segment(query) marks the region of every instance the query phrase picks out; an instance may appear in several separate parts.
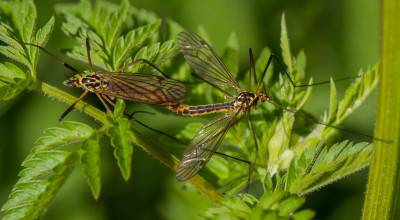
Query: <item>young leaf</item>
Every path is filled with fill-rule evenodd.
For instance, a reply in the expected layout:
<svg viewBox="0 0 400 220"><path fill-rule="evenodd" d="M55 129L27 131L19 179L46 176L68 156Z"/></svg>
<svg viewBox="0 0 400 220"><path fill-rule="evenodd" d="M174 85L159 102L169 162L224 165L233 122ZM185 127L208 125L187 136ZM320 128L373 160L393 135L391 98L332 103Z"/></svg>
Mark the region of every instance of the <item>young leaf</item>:
<svg viewBox="0 0 400 220"><path fill-rule="evenodd" d="M292 57L291 55L289 43L287 27L286 26L285 15L283 12L281 20L281 44L282 54L283 60L286 65L288 68L288 72L290 75L293 71Z"/></svg>
<svg viewBox="0 0 400 220"><path fill-rule="evenodd" d="M96 200L99 196L101 187L100 170L100 150L99 139L100 135L98 133L94 133L89 138L82 142L81 148L83 151L81 161L83 165L83 172L85 176L93 196Z"/></svg>
<svg viewBox="0 0 400 220"><path fill-rule="evenodd" d="M4 13L11 16L13 19L9 21L5 20L0 23L0 40L8 44L10 46L0 46L0 52L9 57L29 67L33 79L36 79L36 64L38 60L38 48L26 45L22 45L15 39L28 43L37 44L41 46L44 46L49 37L54 24L54 16L49 20L45 26L37 31L35 37L36 19L37 19L36 8L33 1L26 1L24 2L17 1L13 2L0 2L0 10ZM25 87L21 87L22 90Z"/></svg>
<svg viewBox="0 0 400 220"><path fill-rule="evenodd" d="M107 118L109 122L110 122L111 126L107 128L107 134L111 139L111 144L114 148L114 155L117 160L118 166L124 179L127 180L130 178L131 170L131 165L133 150L133 146L134 136L131 130L132 130L130 121L126 118L116 118L108 111Z"/></svg>
<svg viewBox="0 0 400 220"><path fill-rule="evenodd" d="M50 160L57 161L57 164L46 172L46 178L42 179L26 181L19 181L14 187L13 191L9 197L9 200L3 205L2 209L6 214L5 219L29 219L35 219L41 216L46 210L55 196L77 164L79 163L79 152L68 152L52 151L50 152L39 152L32 155L34 160L36 160L35 165L40 165L45 163Z"/></svg>

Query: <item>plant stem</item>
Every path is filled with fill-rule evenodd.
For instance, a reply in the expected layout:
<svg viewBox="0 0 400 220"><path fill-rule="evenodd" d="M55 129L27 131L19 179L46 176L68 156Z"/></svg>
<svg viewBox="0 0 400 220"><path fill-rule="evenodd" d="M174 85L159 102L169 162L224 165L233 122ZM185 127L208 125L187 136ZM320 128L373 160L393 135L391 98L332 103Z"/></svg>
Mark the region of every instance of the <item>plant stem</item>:
<svg viewBox="0 0 400 220"><path fill-rule="evenodd" d="M139 146L143 148L163 163L172 170L176 170L179 160L173 155L167 152L163 149L149 140L141 134L134 130L133 133L136 139L135 141ZM74 103L77 99L77 98L54 87L46 83L39 81L34 81L29 87L29 89L42 92L47 95L69 104ZM189 180L199 191L208 197L211 201L218 200L224 197L217 191L207 182L203 178L197 175ZM88 104L83 101L80 101L74 106L78 109L104 124L107 124L106 113Z"/></svg>
<svg viewBox="0 0 400 220"><path fill-rule="evenodd" d="M398 198L400 169L400 100L398 96L400 92L400 2L397 0L382 0L381 7L382 34L381 39L381 61L380 72L381 76L379 88L378 105L375 132L375 137L393 142L388 143L381 141L375 141L371 164L365 201L363 210L362 219L396 219L396 214L395 210Z"/></svg>
<svg viewBox="0 0 400 220"><path fill-rule="evenodd" d="M37 80L35 80L28 88L32 90L40 91L49 96L57 99L63 102L70 104L74 103L77 99L77 98L48 84ZM107 123L106 118L106 113L96 108L81 100L74 107L80 110L104 124L106 124Z"/></svg>
<svg viewBox="0 0 400 220"><path fill-rule="evenodd" d="M133 132L136 138L137 143L147 151L154 156L172 170L176 170L179 163L179 160L173 155L165 151L161 148L146 138L141 134L134 130ZM196 188L199 191L208 197L212 201L222 199L223 195L216 190L206 181L199 175L195 175L194 177L189 180Z"/></svg>

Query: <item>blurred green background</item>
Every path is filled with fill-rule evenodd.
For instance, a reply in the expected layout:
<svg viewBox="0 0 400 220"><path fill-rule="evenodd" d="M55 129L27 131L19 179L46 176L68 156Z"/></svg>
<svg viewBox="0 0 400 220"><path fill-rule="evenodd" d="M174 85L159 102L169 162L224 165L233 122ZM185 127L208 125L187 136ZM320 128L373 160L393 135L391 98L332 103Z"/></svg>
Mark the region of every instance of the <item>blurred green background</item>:
<svg viewBox="0 0 400 220"><path fill-rule="evenodd" d="M379 60L379 1L348 0L344 1L305 1L193 0L132 0L131 5L153 11L163 18L171 18L188 30L196 31L200 24L208 31L214 50L220 53L230 33L235 31L239 40L240 68L242 72L248 68L248 48L252 47L257 57L263 46L268 46L281 58L279 44L281 15L285 11L292 53L296 54L303 49L307 56L307 75L313 77L315 82L357 74L360 68L365 69ZM173 172L139 148L135 148L131 179L127 182L123 181L112 155L112 148L103 143L102 154L102 190L100 198L96 202L92 197L79 166L54 200L44 219L191 219L194 215L210 205L206 198L198 194L187 184L176 182ZM49 99L41 94L25 91L14 99L0 103L0 205L4 204L21 169L21 163L45 128L59 125L57 119L66 109L68 105ZM364 170L309 195L304 208L311 208L317 212L316 219L356 219L360 216L368 171ZM376 92L343 124L346 128L362 133L372 135L375 116ZM42 54L39 61L38 77L42 80L77 95L82 92L78 89L65 88L62 84L67 70L48 56ZM63 48L70 48L77 43L64 35L59 28L61 20L56 16L56 24L46 48L78 69L87 69L86 65L68 58L59 51ZM314 89L311 99L305 109L318 118L328 106L329 86L321 86ZM36 2L40 27L54 14L54 4L69 1L41 0ZM154 117L144 117L145 122L155 128L168 131L170 125L165 121L179 118L171 114ZM77 111L73 111L66 119L87 123L94 127L99 127L98 123ZM338 83L338 93L341 98L345 88L349 83ZM131 108L148 109L144 104L132 104ZM366 140L361 138L343 134L353 140ZM87 102L97 103L93 96ZM8 60L2 56L0 61Z"/></svg>

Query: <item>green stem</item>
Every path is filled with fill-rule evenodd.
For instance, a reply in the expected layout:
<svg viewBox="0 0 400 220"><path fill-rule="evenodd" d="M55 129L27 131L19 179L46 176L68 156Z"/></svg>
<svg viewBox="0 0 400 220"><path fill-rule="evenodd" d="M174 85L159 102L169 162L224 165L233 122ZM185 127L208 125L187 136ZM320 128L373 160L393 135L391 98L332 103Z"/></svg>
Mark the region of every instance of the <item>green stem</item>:
<svg viewBox="0 0 400 220"><path fill-rule="evenodd" d="M154 156L168 167L175 171L180 161L173 155L167 152L160 147L156 145L141 134L136 131L133 131L134 135L136 138L136 142L147 151ZM222 199L224 196L217 191L206 181L199 175L195 175L194 177L189 180L197 189L199 191L208 197L211 201Z"/></svg>
<svg viewBox="0 0 400 220"><path fill-rule="evenodd" d="M177 158L149 140L137 131L133 131L134 135L136 139L135 142L163 163L172 170L176 170L176 168L179 162ZM66 103L71 104L75 102L77 98L54 87L46 83L39 81L34 81L29 87L30 90L40 91L49 96L57 99ZM199 191L208 197L211 201L217 200L223 198L223 196L201 177L197 175L189 180L197 189ZM78 109L104 124L107 124L106 113L90 105L83 101L80 101L74 106ZM103 129L104 127L100 128Z"/></svg>
<svg viewBox="0 0 400 220"><path fill-rule="evenodd" d="M33 81L33 82L28 88L32 90L40 91L49 96L57 99L63 102L67 103L71 105L73 103L77 100L77 98L44 82L38 81ZM79 101L74 107L80 110L104 124L106 124L106 114L102 111L94 107L83 101Z"/></svg>
<svg viewBox="0 0 400 220"><path fill-rule="evenodd" d="M394 219L399 216L395 211L398 198L400 170L400 101L399 97L400 91L400 4L398 0L382 0L382 4L381 19L382 23L381 27L382 31L381 42L381 65L380 70L381 76L379 88L378 104L375 133L375 137L392 141L390 144L382 141L375 141L371 164L365 201L363 210L362 219Z"/></svg>

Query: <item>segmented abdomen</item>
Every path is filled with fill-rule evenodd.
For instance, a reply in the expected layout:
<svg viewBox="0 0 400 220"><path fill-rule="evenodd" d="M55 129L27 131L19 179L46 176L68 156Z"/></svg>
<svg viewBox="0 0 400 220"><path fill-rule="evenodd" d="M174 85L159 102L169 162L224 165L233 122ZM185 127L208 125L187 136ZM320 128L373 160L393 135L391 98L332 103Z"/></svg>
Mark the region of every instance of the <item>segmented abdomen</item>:
<svg viewBox="0 0 400 220"><path fill-rule="evenodd" d="M181 104L180 104L176 106L168 106L167 108L174 112L178 114L193 116L203 115L208 114L219 112L227 111L231 111L235 109L234 102L235 101L231 101L231 102L224 103L210 104L206 105L192 106Z"/></svg>

